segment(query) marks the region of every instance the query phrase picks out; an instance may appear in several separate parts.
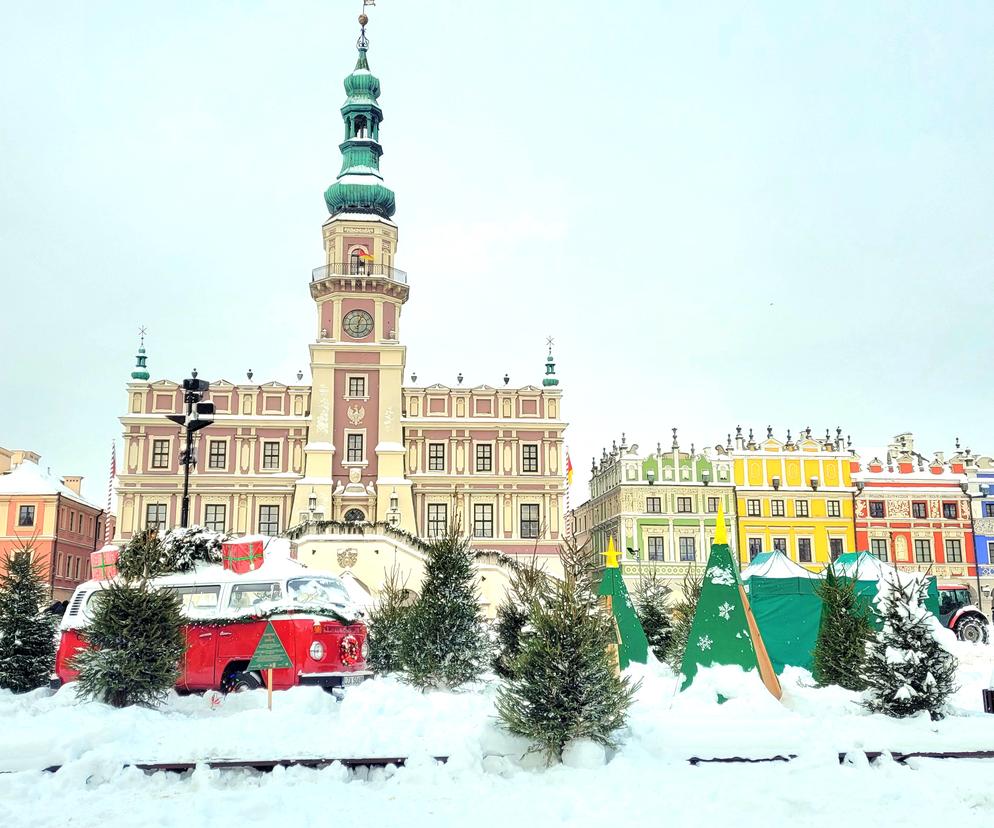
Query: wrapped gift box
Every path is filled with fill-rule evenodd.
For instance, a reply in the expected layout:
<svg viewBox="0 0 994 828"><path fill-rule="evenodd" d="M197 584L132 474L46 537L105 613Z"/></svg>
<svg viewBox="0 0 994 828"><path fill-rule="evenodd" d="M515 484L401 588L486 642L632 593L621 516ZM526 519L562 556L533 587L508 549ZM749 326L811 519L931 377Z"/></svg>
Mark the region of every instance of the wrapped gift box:
<svg viewBox="0 0 994 828"><path fill-rule="evenodd" d="M259 568L263 561L264 542L260 539L237 539L222 543L222 564L224 568L239 574L249 572Z"/></svg>
<svg viewBox="0 0 994 828"><path fill-rule="evenodd" d="M118 565L119 551L118 547L111 545L106 545L99 550L92 552L90 556L91 562L91 578L98 580L108 580L117 576L118 572Z"/></svg>

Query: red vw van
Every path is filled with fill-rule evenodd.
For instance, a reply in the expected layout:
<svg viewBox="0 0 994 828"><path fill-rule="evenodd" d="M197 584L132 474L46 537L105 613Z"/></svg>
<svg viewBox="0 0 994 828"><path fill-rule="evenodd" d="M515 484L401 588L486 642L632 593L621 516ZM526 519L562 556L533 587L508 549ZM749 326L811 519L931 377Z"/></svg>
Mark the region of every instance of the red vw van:
<svg viewBox="0 0 994 828"><path fill-rule="evenodd" d="M193 573L164 576L154 583L179 595L188 623L186 627L187 647L176 689L194 691L217 689L227 692L253 689L264 686L262 674L246 670L268 622L272 622L294 667L273 670L273 689L285 689L297 685L316 685L330 689L356 685L372 674L366 667L367 631L359 609L353 604L342 582L335 575L307 568L287 558L265 563L255 571L237 575L216 565ZM71 661L86 645L84 630L106 581L87 581L76 588L62 621L53 688L78 678Z"/></svg>

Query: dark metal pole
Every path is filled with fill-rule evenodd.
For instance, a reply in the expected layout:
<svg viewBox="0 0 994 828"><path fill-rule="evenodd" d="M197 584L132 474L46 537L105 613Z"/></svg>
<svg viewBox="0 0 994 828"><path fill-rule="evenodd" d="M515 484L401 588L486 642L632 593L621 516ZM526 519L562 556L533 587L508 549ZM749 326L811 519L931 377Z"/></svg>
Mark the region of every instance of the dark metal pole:
<svg viewBox="0 0 994 828"><path fill-rule="evenodd" d="M189 480L190 468L192 457L192 440L193 431L190 427L189 419L193 408L193 394L188 391L185 397L187 405L186 446L184 473L183 493L181 515L181 528L188 528L189 518Z"/></svg>

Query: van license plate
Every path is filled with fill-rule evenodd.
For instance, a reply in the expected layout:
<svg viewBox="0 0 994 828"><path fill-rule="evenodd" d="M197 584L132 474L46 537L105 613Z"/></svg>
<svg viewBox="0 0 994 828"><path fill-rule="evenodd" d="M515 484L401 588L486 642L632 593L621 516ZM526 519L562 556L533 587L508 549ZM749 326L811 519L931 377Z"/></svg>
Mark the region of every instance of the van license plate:
<svg viewBox="0 0 994 828"><path fill-rule="evenodd" d="M342 687L357 685L362 683L365 677L361 675L347 675L342 678Z"/></svg>

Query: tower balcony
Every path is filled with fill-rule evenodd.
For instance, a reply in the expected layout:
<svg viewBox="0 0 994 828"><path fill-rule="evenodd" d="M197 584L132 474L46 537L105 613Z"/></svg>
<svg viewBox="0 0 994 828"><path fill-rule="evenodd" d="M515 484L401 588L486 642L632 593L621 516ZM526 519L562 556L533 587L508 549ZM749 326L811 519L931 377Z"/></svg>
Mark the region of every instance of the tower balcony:
<svg viewBox="0 0 994 828"><path fill-rule="evenodd" d="M406 271L395 268L378 263L355 261L339 263L333 263L312 269L312 282L317 282L336 277L373 278L383 278L406 285L408 280Z"/></svg>

